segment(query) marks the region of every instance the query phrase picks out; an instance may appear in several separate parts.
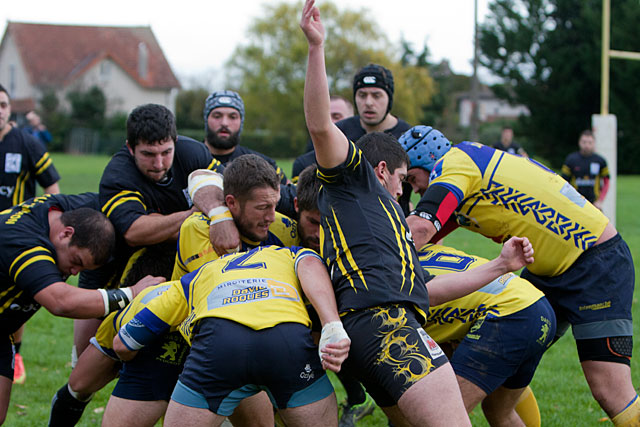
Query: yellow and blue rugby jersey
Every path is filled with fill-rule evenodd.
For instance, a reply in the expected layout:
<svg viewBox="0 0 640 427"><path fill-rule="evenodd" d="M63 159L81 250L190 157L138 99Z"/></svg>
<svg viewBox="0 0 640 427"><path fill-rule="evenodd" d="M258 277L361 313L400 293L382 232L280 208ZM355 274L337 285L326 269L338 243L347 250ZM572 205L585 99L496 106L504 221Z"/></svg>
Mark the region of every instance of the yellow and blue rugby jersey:
<svg viewBox="0 0 640 427"><path fill-rule="evenodd" d="M247 326L256 330L272 327L278 324L287 322L300 323L310 327L311 321L304 304L301 286L297 276L297 263L306 256L320 257L311 249L270 246L260 246L249 251L226 255L207 263L197 270L185 275L178 281L171 282L172 286L159 297L152 300L134 317L154 333L161 333L170 327L180 325L179 330L190 344L194 326L198 320L207 317L224 318Z"/></svg>
<svg viewBox="0 0 640 427"><path fill-rule="evenodd" d="M119 235L124 235L134 221L144 214L157 213L164 215L187 210L191 207L192 202L188 194L188 177L191 172L198 169L209 169L221 173L224 169L220 162L212 158L209 152L202 143L186 137L179 136L175 144L174 157L172 165L168 173L168 181L160 183L152 181L140 172L133 157L125 145L114 155L106 167L101 178L99 193L102 212L110 219Z"/></svg>
<svg viewBox="0 0 640 427"><path fill-rule="evenodd" d="M430 176L430 185L416 209L436 215L423 205L423 201L429 198L429 189L442 185L456 197L458 204L454 214L459 225L503 243L512 236L527 236L535 249L535 262L527 267L534 275L553 276L563 273L586 249L595 244L608 222L607 218L583 197L567 182L558 175L531 159L513 155L476 143L463 142L452 148L435 166ZM443 224L447 218L440 218Z"/></svg>
<svg viewBox="0 0 640 427"><path fill-rule="evenodd" d="M485 316L496 317L503 317L527 308L545 295L527 281L512 273L508 273L496 279L479 290L460 298L429 308L426 330L428 334L438 342L458 341L463 339L475 321ZM487 263L487 259L470 255L447 246L427 244L419 251L420 263L427 273L437 276L443 274L466 271Z"/></svg>
<svg viewBox="0 0 640 427"><path fill-rule="evenodd" d="M207 262L217 259L218 255L211 246L209 235L209 220L207 216L201 213L194 213L182 223L180 230L177 253L172 276L172 280L179 280L183 275L196 270ZM296 222L288 217L276 212L274 222L270 225L267 239L262 242L254 242L241 235L241 251L246 251L258 246L272 245L289 247L300 245Z"/></svg>
<svg viewBox="0 0 640 427"><path fill-rule="evenodd" d="M408 303L425 319L428 308L428 298L423 275L409 230L400 207L390 194L379 182L373 169L356 146L350 141L347 159L343 164L331 169L318 168L318 176L322 184L318 200L322 224L320 234L322 258L328 263L340 313L392 303Z"/></svg>
<svg viewBox="0 0 640 427"><path fill-rule="evenodd" d="M172 286L172 282L166 282L153 286L149 286L139 293L127 306L120 310L111 313L103 320L98 329L95 336L97 343L106 351L113 349L113 340L122 326L126 324L152 300L168 290ZM169 317L160 312L156 314L160 318L167 318Z"/></svg>
<svg viewBox="0 0 640 427"><path fill-rule="evenodd" d="M83 207L99 209L97 193L85 193L80 195L46 195L28 200L0 213L0 234L2 238L0 244L0 333L5 334L13 333L33 315L40 307L33 297L41 290L54 283L65 281L56 264L57 257L54 245L49 239L50 230L48 216L50 210L67 211Z"/></svg>

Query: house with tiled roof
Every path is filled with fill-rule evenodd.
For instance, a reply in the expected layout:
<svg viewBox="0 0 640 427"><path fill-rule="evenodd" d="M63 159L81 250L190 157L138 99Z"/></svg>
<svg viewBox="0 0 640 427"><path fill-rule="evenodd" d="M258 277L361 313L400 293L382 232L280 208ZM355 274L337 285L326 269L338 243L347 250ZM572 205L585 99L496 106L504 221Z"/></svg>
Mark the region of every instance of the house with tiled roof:
<svg viewBox="0 0 640 427"><path fill-rule="evenodd" d="M35 108L44 94L50 91L55 92L62 108L70 108L66 94L75 91L84 91L94 86L101 88L107 99L107 115L117 112L128 112L136 106L145 103L156 103L164 105L174 112L177 93L180 85L161 49L150 27L116 27L36 24L9 21L0 44L0 82L11 93L13 112L22 113Z"/></svg>

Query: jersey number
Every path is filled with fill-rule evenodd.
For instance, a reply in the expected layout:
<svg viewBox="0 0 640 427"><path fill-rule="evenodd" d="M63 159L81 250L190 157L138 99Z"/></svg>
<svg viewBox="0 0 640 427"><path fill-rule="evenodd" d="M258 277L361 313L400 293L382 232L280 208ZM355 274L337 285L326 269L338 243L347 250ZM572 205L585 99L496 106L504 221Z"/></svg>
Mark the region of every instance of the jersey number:
<svg viewBox="0 0 640 427"><path fill-rule="evenodd" d="M241 269L253 269L266 268L266 263L262 262L253 263L249 263L249 259L260 251L251 251L246 253L239 256L235 257L231 260L223 267L222 272L224 273L232 270Z"/></svg>
<svg viewBox="0 0 640 427"><path fill-rule="evenodd" d="M429 269L430 267L435 268L454 271L466 271L474 261L473 257L457 255L441 252L437 252L427 259L425 260L421 260L420 263L423 268Z"/></svg>

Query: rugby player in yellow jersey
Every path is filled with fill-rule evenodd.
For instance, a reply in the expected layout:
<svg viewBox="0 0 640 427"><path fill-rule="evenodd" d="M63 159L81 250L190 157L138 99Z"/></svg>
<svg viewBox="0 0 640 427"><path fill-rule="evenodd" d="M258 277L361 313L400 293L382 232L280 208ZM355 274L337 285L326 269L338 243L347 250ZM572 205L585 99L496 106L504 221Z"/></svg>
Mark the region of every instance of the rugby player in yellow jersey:
<svg viewBox="0 0 640 427"><path fill-rule="evenodd" d="M411 161L408 178L415 191L422 194L421 200L407 220L417 247L436 241L458 226L477 232L498 242L503 242L513 235L526 235L537 251L536 261L522 272L522 276L545 293L555 311L558 324L556 339L571 325L583 371L594 397L617 426L640 423L640 401L631 381L632 327L631 305L635 278L634 267L629 248L608 219L561 177L533 160L502 152L478 143L463 142L453 147L441 133L427 126L416 126L399 138Z"/></svg>
<svg viewBox="0 0 640 427"><path fill-rule="evenodd" d="M337 426L337 408L333 389L323 369L339 370L348 353L349 339L341 324L326 268L316 253L308 249L261 246L248 251L224 256L173 282L168 290L152 300L130 322L123 326L114 341L114 350L126 361L171 327L177 327L192 347L171 399L165 418L165 426L220 425L242 399L265 390L288 426ZM304 302L305 296L310 300L317 312L323 326L319 349L314 344L310 332L311 323Z"/></svg>
<svg viewBox="0 0 640 427"><path fill-rule="evenodd" d="M473 293L430 308L425 330L438 343L453 343L458 344L450 362L456 374L466 409L470 413L481 401L483 411L491 426L540 425L540 415L536 405L521 419L521 412L514 409L532 378L542 355L552 342L556 325L554 313L544 294L525 280L511 273L507 273ZM445 246L428 244L419 251L420 263L428 274L438 275L470 270L489 261Z"/></svg>

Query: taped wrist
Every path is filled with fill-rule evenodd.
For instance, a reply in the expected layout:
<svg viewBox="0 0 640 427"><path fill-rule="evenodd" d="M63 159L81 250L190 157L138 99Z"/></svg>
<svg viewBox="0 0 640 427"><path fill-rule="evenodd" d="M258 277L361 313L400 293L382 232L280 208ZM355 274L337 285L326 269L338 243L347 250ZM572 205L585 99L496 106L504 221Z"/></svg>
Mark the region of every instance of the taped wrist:
<svg viewBox="0 0 640 427"><path fill-rule="evenodd" d="M322 349L328 344L338 342L344 339L350 339L348 335L344 329L342 323L339 321L332 321L334 322L329 322L323 326L319 343L319 354L321 361L323 357Z"/></svg>
<svg viewBox="0 0 640 427"><path fill-rule="evenodd" d="M201 188L209 186L213 186L223 190L223 178L220 174L213 171L207 170L200 170L190 173L188 180L188 190L190 198L193 200L195 193ZM200 173L194 176L195 172L199 172Z"/></svg>
<svg viewBox="0 0 640 427"><path fill-rule="evenodd" d="M103 289L99 289L103 299L105 310L104 316L106 316L110 313L121 309L125 307L133 298L133 294L131 288L123 288L121 289L111 289L107 290Z"/></svg>
<svg viewBox="0 0 640 427"><path fill-rule="evenodd" d="M210 210L207 216L208 216L210 220L209 224L210 226L216 224L220 222L226 221L233 220L232 215L229 210L226 206L220 206Z"/></svg>

